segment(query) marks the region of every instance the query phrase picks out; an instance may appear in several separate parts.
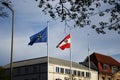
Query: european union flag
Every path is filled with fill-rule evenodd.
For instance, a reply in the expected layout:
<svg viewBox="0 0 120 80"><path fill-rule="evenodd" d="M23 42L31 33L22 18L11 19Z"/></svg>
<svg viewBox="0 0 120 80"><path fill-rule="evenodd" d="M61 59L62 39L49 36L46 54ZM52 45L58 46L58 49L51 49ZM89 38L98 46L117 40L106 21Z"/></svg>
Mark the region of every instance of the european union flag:
<svg viewBox="0 0 120 80"><path fill-rule="evenodd" d="M34 43L47 42L47 26L46 28L35 34L30 37L30 42L27 44L30 45L32 46Z"/></svg>

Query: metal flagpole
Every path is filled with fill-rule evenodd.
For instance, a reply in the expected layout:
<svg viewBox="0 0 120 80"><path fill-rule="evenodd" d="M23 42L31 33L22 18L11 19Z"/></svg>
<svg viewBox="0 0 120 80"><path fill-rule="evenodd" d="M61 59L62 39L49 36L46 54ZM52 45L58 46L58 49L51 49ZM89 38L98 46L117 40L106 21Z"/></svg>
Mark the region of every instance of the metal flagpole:
<svg viewBox="0 0 120 80"><path fill-rule="evenodd" d="M48 76L49 74L49 44L48 46L49 42L49 21L47 21L47 62L48 60L47 64ZM46 80L49 80L49 77L47 77L48 79Z"/></svg>
<svg viewBox="0 0 120 80"><path fill-rule="evenodd" d="M72 59L71 46L71 33L70 35L70 80L72 80ZM65 21L65 34L66 32L66 19Z"/></svg>
<svg viewBox="0 0 120 80"><path fill-rule="evenodd" d="M49 40L49 21L47 21L47 57L49 58L49 53L48 51L49 47L48 49L49 44L48 46ZM47 60L49 61L49 59Z"/></svg>
<svg viewBox="0 0 120 80"><path fill-rule="evenodd" d="M70 80L72 80L72 58L71 47L71 43L70 45ZM71 34L70 36L70 40L71 40ZM70 41L70 42L71 42L72 41Z"/></svg>
<svg viewBox="0 0 120 80"><path fill-rule="evenodd" d="M88 55L89 67L89 80L90 80L90 52L89 54L90 50L90 46L89 35L91 34L88 34Z"/></svg>
<svg viewBox="0 0 120 80"><path fill-rule="evenodd" d="M70 47L70 80L72 80L72 56L71 49L71 45Z"/></svg>

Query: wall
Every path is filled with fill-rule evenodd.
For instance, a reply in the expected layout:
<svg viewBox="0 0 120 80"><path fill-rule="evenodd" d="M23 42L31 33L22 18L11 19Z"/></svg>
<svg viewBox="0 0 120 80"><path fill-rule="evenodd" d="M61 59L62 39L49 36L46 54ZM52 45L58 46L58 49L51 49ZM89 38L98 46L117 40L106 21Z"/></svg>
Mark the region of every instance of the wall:
<svg viewBox="0 0 120 80"><path fill-rule="evenodd" d="M14 77L13 75L13 80L47 80L47 63L42 63L40 64L30 65L18 67L16 67L12 70L15 70L13 71L14 75L13 73Z"/></svg>
<svg viewBox="0 0 120 80"><path fill-rule="evenodd" d="M56 67L58 67L66 69L70 69L70 67L63 66L59 65L49 64L49 75L48 76L49 80L55 80L59 79L64 80L68 80L66 79L70 77L70 75L69 74L65 74L65 72L63 73L56 73ZM81 71L81 72L85 72L84 75L85 75L84 77L82 76L75 75L73 76L73 80L89 80L89 77L86 77L86 75L85 73L88 72L90 72L87 70L75 68L72 67L72 70ZM98 80L98 73L99 72L95 71L92 70L91 72L90 70L91 74L90 80ZM64 71L65 71L65 70L64 69ZM78 73L77 72L77 74L78 74Z"/></svg>

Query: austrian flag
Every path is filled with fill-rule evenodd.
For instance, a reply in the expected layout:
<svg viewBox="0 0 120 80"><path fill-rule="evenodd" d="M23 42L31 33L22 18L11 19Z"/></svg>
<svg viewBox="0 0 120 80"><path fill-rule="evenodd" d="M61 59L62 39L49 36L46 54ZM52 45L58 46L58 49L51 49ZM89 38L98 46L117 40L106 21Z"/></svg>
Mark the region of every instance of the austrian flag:
<svg viewBox="0 0 120 80"><path fill-rule="evenodd" d="M70 38L70 34L69 34L56 46L58 49L58 47L62 50L64 50L66 48L70 48L71 43Z"/></svg>

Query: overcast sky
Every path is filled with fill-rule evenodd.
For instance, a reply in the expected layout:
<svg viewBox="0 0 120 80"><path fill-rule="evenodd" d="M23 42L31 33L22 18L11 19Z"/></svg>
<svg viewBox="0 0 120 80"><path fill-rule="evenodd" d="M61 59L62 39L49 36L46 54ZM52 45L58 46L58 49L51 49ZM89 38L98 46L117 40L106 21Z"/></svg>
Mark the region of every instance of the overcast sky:
<svg viewBox="0 0 120 80"><path fill-rule="evenodd" d="M32 45L34 46L28 46L29 40L30 42L29 37L34 34L39 32L40 30L44 29L47 25L47 21L49 21L49 56L64 59L69 60L70 54L69 49L61 50L58 48L56 48L56 46L69 32L71 35L72 55L72 60L76 62L82 62L88 55L88 37L87 35L89 32L90 36L90 54L94 53L92 52L97 52L103 54L111 56L118 55L120 54L120 35L115 32L111 31L107 31L107 34L103 35L99 35L93 30L89 28L75 28L70 31L71 30L69 28L67 28L65 33L65 24L61 22L58 20L55 21L51 19L48 15L44 15L38 7L38 3L33 0L13 0L13 4L12 8L14 9L15 15L15 20L14 25L15 29L14 36L14 45L13 60L16 61L40 57L47 56L47 48L46 43L37 43ZM11 14L10 10L6 8L5 10L9 13L9 17L7 18L0 18L0 65L4 65L9 63L10 59L11 35ZM118 60L120 60L120 56L119 58L115 58ZM95 22L97 21L96 17L95 19L94 17Z"/></svg>

